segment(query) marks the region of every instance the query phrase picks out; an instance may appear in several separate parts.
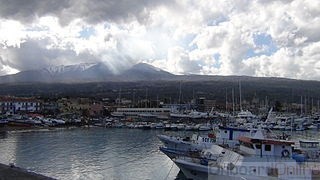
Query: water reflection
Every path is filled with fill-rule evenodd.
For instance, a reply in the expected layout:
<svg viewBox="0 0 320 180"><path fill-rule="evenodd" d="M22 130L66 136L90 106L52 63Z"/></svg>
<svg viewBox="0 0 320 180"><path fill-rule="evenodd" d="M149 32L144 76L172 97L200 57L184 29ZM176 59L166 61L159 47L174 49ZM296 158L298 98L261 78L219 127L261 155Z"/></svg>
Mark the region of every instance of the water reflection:
<svg viewBox="0 0 320 180"><path fill-rule="evenodd" d="M10 133L4 138L0 140L0 153L3 155L0 159L2 163L7 163L13 162L18 166L53 177L60 179L166 179L164 178L173 179L177 176L179 169L174 165L172 161L159 151L158 148L161 144L156 135L163 133L163 131L149 130L149 131L134 129L108 129L93 128L89 129L83 129L65 130L53 132Z"/></svg>

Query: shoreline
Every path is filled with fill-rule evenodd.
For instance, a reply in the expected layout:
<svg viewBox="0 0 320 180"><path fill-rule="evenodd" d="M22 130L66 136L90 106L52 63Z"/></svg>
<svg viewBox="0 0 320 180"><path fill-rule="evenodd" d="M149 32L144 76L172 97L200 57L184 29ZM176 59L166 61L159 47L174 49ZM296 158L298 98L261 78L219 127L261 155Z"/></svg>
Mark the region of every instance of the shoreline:
<svg viewBox="0 0 320 180"><path fill-rule="evenodd" d="M22 132L31 132L36 131L34 132L41 131L54 131L62 129L72 129L79 128L76 126L69 126L53 127L40 127L36 126L28 127L10 126L6 126L4 127L0 127L0 133L6 133L11 132L9 133Z"/></svg>

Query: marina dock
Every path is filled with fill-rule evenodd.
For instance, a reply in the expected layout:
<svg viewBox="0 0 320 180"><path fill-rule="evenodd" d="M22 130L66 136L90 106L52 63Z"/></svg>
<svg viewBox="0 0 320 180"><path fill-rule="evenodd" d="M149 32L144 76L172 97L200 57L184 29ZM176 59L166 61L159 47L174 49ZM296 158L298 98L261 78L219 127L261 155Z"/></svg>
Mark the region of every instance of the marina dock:
<svg viewBox="0 0 320 180"><path fill-rule="evenodd" d="M54 179L43 175L32 172L28 172L30 171L18 167L6 165L4 164L0 164L0 180L13 180L11 179L20 180L52 180Z"/></svg>

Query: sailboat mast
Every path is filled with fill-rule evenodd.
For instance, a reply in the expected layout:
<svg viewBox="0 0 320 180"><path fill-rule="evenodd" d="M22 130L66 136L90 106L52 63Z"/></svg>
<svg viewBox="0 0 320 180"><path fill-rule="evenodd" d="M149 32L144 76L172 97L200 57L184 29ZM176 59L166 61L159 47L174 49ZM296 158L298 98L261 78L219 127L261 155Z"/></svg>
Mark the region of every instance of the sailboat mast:
<svg viewBox="0 0 320 180"><path fill-rule="evenodd" d="M225 98L226 96L225 103L225 109L226 113L228 111L227 107L228 109L227 105L228 107L227 94L227 87L226 89L226 94Z"/></svg>
<svg viewBox="0 0 320 180"><path fill-rule="evenodd" d="M181 83L180 81L179 90L179 104L181 104Z"/></svg>
<svg viewBox="0 0 320 180"><path fill-rule="evenodd" d="M239 101L241 102L239 102L240 106L240 111L242 111L242 98L241 85L241 81L239 81L239 89L240 97Z"/></svg>
<svg viewBox="0 0 320 180"><path fill-rule="evenodd" d="M232 103L233 113L233 117L235 114L235 105L234 92L234 87L232 90Z"/></svg>
<svg viewBox="0 0 320 180"><path fill-rule="evenodd" d="M148 108L148 88L146 88L146 95L145 108Z"/></svg>
<svg viewBox="0 0 320 180"><path fill-rule="evenodd" d="M300 116L302 116L303 110L303 104L302 100L303 102L303 97L301 95L300 106Z"/></svg>
<svg viewBox="0 0 320 180"><path fill-rule="evenodd" d="M118 100L119 98L118 102L118 106L122 105L121 104L121 91L122 89L120 87L119 92L119 96Z"/></svg>

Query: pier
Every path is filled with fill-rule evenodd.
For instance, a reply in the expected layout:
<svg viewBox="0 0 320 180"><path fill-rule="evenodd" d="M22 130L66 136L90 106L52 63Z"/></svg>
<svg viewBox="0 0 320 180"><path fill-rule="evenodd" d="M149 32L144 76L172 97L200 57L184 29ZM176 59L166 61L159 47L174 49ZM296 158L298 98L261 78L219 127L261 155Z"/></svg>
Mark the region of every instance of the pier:
<svg viewBox="0 0 320 180"><path fill-rule="evenodd" d="M20 180L52 180L55 178L52 178L26 170L22 168L16 167L14 165L10 165L0 164L0 179L3 180L13 180L11 179Z"/></svg>

